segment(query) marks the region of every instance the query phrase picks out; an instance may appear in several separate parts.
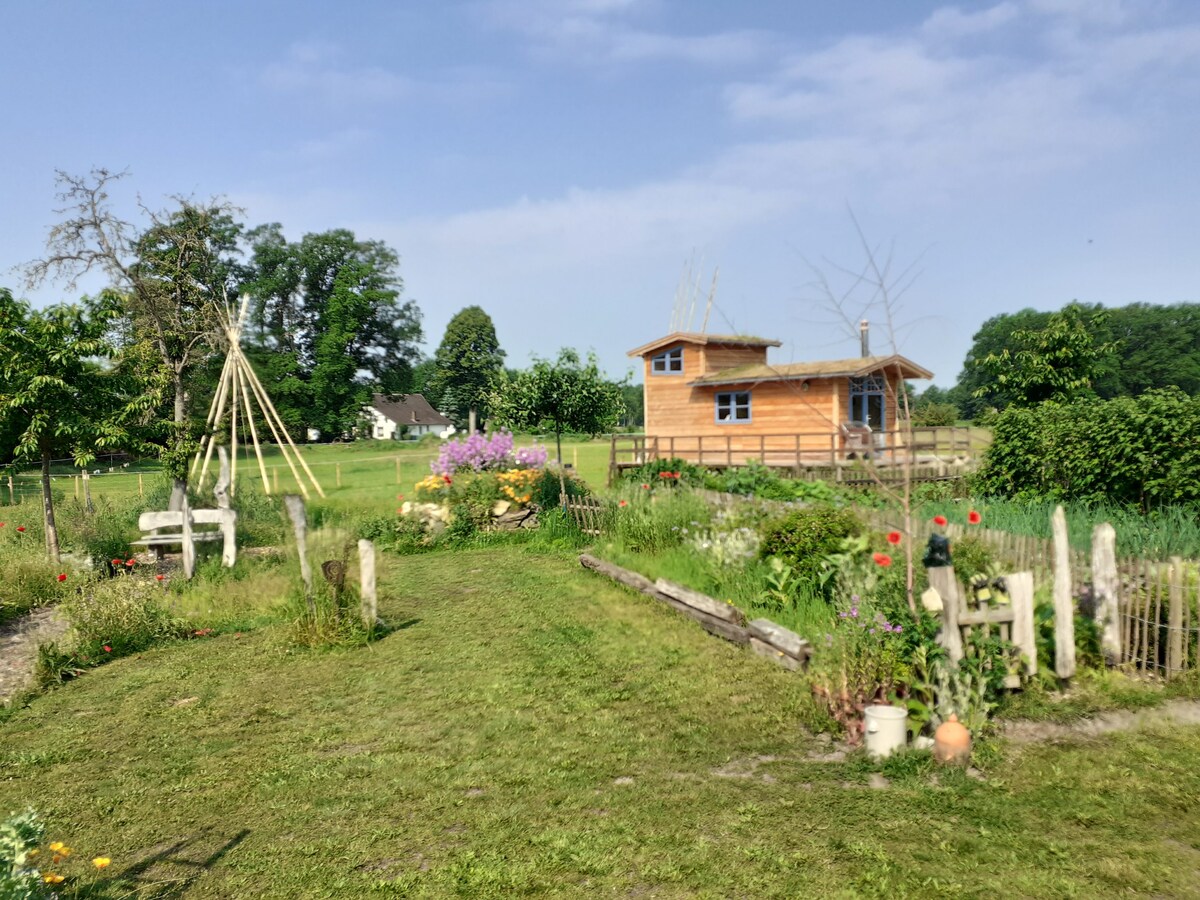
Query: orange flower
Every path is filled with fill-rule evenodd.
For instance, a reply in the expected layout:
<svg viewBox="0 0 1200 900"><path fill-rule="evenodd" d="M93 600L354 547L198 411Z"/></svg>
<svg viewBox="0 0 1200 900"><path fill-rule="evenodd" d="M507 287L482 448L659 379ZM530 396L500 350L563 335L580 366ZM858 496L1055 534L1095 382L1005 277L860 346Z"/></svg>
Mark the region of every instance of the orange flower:
<svg viewBox="0 0 1200 900"><path fill-rule="evenodd" d="M968 523L974 525L980 524L981 520L981 514L974 510L968 512Z"/></svg>
<svg viewBox="0 0 1200 900"><path fill-rule="evenodd" d="M623 508L627 506L628 504L629 503L625 500L620 500L619 503L619 507Z"/></svg>
<svg viewBox="0 0 1200 900"><path fill-rule="evenodd" d="M886 537L889 544L897 545L901 543L902 537L901 533L897 531L890 531Z"/></svg>
<svg viewBox="0 0 1200 900"><path fill-rule="evenodd" d="M54 873L46 873L43 877L44 882L48 884L56 884L60 883L64 880L64 876Z"/></svg>
<svg viewBox="0 0 1200 900"><path fill-rule="evenodd" d="M876 552L878 553L873 554L873 561L878 565L882 567L889 567L892 563L892 559L888 554Z"/></svg>

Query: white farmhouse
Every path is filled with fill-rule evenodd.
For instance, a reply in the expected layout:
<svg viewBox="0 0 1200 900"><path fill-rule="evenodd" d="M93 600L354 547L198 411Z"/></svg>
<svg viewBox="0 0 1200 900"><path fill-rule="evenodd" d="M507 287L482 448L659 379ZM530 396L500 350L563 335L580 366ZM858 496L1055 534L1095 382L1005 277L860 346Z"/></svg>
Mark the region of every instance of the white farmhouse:
<svg viewBox="0 0 1200 900"><path fill-rule="evenodd" d="M451 421L436 411L421 394L400 394L388 395L375 393L370 406L364 407L364 416L367 423L366 436L378 439L398 439L404 437L416 438L429 434L439 434L451 425Z"/></svg>

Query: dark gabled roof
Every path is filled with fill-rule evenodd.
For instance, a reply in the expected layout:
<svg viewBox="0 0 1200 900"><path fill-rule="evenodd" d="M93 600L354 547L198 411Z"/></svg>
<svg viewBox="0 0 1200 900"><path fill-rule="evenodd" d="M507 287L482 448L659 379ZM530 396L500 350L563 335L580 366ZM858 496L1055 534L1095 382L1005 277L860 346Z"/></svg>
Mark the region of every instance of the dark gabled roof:
<svg viewBox="0 0 1200 900"><path fill-rule="evenodd" d="M452 424L450 420L436 411L421 394L402 394L386 395L377 393L373 395L372 407L386 418L401 426L417 425L446 426Z"/></svg>
<svg viewBox="0 0 1200 900"><path fill-rule="evenodd" d="M754 383L811 379L861 376L887 369L899 369L903 378L931 379L934 374L901 355L848 358L847 359L794 363L778 365L757 364L720 369L701 376L689 383L696 386Z"/></svg>
<svg viewBox="0 0 1200 900"><path fill-rule="evenodd" d="M678 342L703 345L708 344L754 347L781 347L781 341L745 335L725 335L685 332L675 332L627 352L628 356L642 356L659 348Z"/></svg>

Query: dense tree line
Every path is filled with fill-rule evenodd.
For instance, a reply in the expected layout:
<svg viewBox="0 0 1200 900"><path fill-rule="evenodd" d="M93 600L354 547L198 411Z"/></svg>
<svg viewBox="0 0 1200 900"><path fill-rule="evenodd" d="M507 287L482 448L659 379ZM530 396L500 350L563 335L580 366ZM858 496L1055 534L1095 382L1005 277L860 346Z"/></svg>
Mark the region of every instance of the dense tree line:
<svg viewBox="0 0 1200 900"><path fill-rule="evenodd" d="M1139 395L1154 388L1177 387L1190 396L1200 395L1200 304L1156 305L1138 303L1107 309L1099 305L1073 304L1056 313L1027 309L988 318L976 333L955 388L931 396L928 402L952 402L964 418L976 418L990 408L1003 409L1015 403L1011 386L997 378L1001 370L986 361L1000 359L1007 350L1011 356L1022 347L1037 347L1040 340L1042 351L1062 352L1073 339L1084 337L1097 352L1086 375L1087 387L1077 386L1073 395L1108 399ZM1064 385L1076 374L1061 366L1058 371ZM1044 369L1051 368L1050 352L1043 352Z"/></svg>

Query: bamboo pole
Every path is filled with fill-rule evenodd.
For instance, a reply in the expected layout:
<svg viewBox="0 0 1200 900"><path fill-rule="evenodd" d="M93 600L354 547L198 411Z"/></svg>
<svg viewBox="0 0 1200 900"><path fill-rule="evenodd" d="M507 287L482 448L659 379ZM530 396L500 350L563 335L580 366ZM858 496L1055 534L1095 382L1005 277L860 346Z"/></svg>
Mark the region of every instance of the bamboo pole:
<svg viewBox="0 0 1200 900"><path fill-rule="evenodd" d="M235 370L241 383L241 390L245 413L245 418L248 422L252 440L265 493L270 496L271 492L267 474L251 406L244 374L239 367Z"/></svg>
<svg viewBox="0 0 1200 900"><path fill-rule="evenodd" d="M239 357L240 362L267 421L271 426L272 432L276 437L281 452L288 464L303 496L307 499L308 493L304 486L288 451L288 447L321 497L326 497L323 490L293 442L276 409L253 369L244 357ZM282 430L282 441L278 436Z"/></svg>
<svg viewBox="0 0 1200 900"><path fill-rule="evenodd" d="M215 442L215 430L224 416L232 373L232 366L236 364L231 362L233 349L227 359L227 365L222 374L217 396L214 401L217 405L217 410L212 425L205 436L203 461L197 482L198 489L203 485L212 456Z"/></svg>
<svg viewBox="0 0 1200 900"><path fill-rule="evenodd" d="M341 489L342 483L341 467L340 462L335 463L336 486Z"/></svg>
<svg viewBox="0 0 1200 900"><path fill-rule="evenodd" d="M264 416L280 450L296 481L298 488L305 499L308 497L308 493L291 458L276 426L276 420L272 418L263 402L265 395L265 391L255 376L252 368L246 363L248 379L261 408L264 412ZM278 423L279 428L283 429L283 435L290 445L290 438L280 419ZM277 471L275 489L278 490ZM270 410L274 411L273 405ZM266 398L268 403L270 398Z"/></svg>
<svg viewBox="0 0 1200 900"><path fill-rule="evenodd" d="M235 363L231 389L231 453L229 493L231 497L235 495L236 491L238 437L239 389L239 380L236 375L237 367Z"/></svg>
<svg viewBox="0 0 1200 900"><path fill-rule="evenodd" d="M211 404L205 427L205 433L191 467L191 474L195 476L203 453L203 466L200 470L198 485L202 485L204 477L211 459L214 439L214 431L223 415L230 374L232 369L232 356L227 354L218 383L218 389Z"/></svg>

